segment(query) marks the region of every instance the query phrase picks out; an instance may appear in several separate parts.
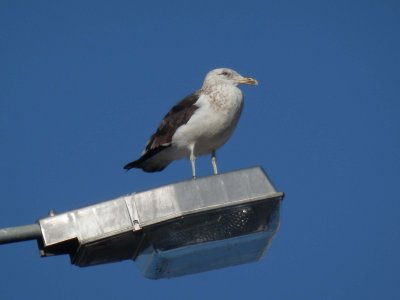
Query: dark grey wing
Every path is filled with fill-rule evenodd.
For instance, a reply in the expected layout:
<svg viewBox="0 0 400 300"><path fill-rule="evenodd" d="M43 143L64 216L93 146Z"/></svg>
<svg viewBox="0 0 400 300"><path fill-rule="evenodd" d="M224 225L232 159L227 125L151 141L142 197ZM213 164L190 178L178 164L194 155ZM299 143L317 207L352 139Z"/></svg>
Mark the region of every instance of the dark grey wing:
<svg viewBox="0 0 400 300"><path fill-rule="evenodd" d="M190 118L198 107L195 104L198 99L199 99L200 93L196 92L186 97L175 105L165 116L158 128L156 132L152 135L149 141L146 146L145 150L148 151L170 143L174 134L179 127L187 123Z"/></svg>
<svg viewBox="0 0 400 300"><path fill-rule="evenodd" d="M123 168L128 170L132 168L142 168L142 163L144 162L166 148L170 146L173 135L179 127L187 123L193 114L198 108L195 104L200 96L200 90L194 93L189 95L176 104L165 116L155 133L151 137L146 145L144 154L137 160L127 164ZM161 171L161 169L155 171Z"/></svg>

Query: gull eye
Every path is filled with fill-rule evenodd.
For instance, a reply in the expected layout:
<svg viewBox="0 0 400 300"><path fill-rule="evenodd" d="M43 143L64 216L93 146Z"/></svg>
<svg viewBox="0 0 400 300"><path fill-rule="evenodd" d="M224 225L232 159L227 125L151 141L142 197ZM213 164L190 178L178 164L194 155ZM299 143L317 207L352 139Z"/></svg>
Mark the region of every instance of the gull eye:
<svg viewBox="0 0 400 300"><path fill-rule="evenodd" d="M224 70L221 74L221 75L228 76L229 74L229 72L225 71Z"/></svg>

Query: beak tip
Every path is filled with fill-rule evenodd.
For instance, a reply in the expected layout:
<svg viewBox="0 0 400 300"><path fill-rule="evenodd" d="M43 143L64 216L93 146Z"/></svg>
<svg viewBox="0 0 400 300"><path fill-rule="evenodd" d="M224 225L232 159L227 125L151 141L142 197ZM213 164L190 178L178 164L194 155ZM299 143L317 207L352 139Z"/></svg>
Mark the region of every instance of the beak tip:
<svg viewBox="0 0 400 300"><path fill-rule="evenodd" d="M252 85L258 85L258 81L256 79L252 78L248 78L248 83Z"/></svg>

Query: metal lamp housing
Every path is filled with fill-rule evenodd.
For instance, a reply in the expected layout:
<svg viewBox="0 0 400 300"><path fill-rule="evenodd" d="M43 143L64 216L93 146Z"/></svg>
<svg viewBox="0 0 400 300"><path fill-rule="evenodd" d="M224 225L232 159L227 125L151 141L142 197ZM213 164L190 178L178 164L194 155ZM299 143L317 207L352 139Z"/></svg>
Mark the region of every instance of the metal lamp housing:
<svg viewBox="0 0 400 300"><path fill-rule="evenodd" d="M168 278L201 272L259 260L265 253L279 227L279 209L283 194L277 191L263 170L258 167L185 181L121 197L109 201L38 220L43 236L40 246L42 256L69 254L74 265L87 266L129 259L135 260L143 275L151 279Z"/></svg>

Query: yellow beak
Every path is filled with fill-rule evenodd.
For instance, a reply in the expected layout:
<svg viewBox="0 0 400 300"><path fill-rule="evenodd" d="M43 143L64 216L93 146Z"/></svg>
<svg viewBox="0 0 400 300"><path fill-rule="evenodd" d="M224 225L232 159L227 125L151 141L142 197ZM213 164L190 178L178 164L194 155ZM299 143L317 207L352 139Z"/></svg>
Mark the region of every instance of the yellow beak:
<svg viewBox="0 0 400 300"><path fill-rule="evenodd" d="M256 79L248 77L241 77L236 80L236 81L241 84L256 85L258 85L258 81Z"/></svg>

